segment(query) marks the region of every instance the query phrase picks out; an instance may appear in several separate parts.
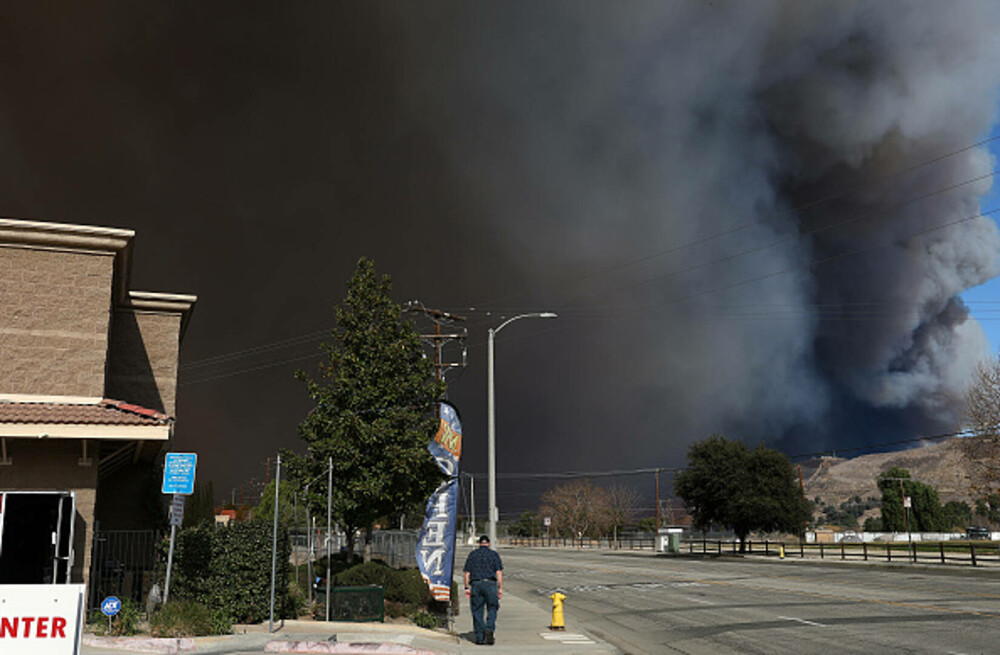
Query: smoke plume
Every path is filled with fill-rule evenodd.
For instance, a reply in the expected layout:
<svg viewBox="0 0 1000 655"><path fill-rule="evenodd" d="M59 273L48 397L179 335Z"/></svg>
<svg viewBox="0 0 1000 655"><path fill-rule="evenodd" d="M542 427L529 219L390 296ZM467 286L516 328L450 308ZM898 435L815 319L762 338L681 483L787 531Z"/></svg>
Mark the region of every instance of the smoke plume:
<svg viewBox="0 0 1000 655"><path fill-rule="evenodd" d="M985 139L995 117L1000 43L994 34L1000 15L992 3L962 2L944 12L938 3L807 3L776 1L613 5L590 3L496 5L493 12L458 18L452 32L467 35L456 53L454 41L428 57L453 72L443 81L407 74L407 96L433 117L428 126L446 144L455 170L466 176L496 237L537 280L566 280L555 289L536 282L532 299L567 307L561 339L574 340L587 374L562 382L563 393L545 397L588 447L613 451L594 432L615 433L616 411L643 415L640 440L686 443L718 429L804 448L886 440L904 430L932 434L955 427L967 374L989 346L957 294L997 275L1000 240L992 218L979 216L979 198L992 186L995 164L986 146L962 149ZM595 421L585 408L604 405L609 418ZM454 101L454 122L440 120ZM530 408L539 402L525 395L518 400Z"/></svg>
<svg viewBox="0 0 1000 655"><path fill-rule="evenodd" d="M209 360L181 388L176 448L197 448L218 489L239 482L280 446L299 446L294 427L310 407L291 370L312 367L316 342L297 338L329 327L355 260L365 254L394 278L397 296L469 316L469 369L449 387L467 430L466 471L484 466L486 329L521 312L556 311L557 321L526 320L506 327L497 339L498 462L501 472L680 465L687 445L714 432L780 445L793 454L938 433L955 427L964 380L988 344L958 295L998 274L999 231L979 201L992 187L995 162L985 141L997 116L1000 4L990 1L730 1L530 2L107 4L104 11L67 6L57 15L29 3L5 8L0 26L0 130L3 214L137 229L134 288L197 293L202 298L183 345L186 361ZM230 369L209 358L236 352Z"/></svg>

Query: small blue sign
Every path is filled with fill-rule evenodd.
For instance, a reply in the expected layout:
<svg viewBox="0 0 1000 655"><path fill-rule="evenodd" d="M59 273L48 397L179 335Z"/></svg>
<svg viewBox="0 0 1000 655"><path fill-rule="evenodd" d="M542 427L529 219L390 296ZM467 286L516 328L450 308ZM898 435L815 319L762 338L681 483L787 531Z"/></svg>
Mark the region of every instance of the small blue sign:
<svg viewBox="0 0 1000 655"><path fill-rule="evenodd" d="M167 494L176 494L189 495L193 494L197 457L196 453L167 453L165 457L162 493Z"/></svg>
<svg viewBox="0 0 1000 655"><path fill-rule="evenodd" d="M104 599L101 605L101 611L105 616L111 617L117 614L121 608L121 601L116 597L112 596Z"/></svg>

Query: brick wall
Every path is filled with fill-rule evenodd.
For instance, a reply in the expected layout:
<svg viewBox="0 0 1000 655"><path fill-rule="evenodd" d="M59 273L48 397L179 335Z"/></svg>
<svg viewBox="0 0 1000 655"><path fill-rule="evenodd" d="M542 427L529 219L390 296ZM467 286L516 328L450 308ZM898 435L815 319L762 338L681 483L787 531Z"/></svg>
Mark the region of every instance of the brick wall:
<svg viewBox="0 0 1000 655"><path fill-rule="evenodd" d="M0 389L0 393L48 395L101 396L104 390L104 373L110 312L114 255L109 253L70 252L21 247L0 246Z"/></svg>
<svg viewBox="0 0 1000 655"><path fill-rule="evenodd" d="M124 400L173 415L175 410L181 315L172 314L116 309L114 313L111 329L106 397Z"/></svg>

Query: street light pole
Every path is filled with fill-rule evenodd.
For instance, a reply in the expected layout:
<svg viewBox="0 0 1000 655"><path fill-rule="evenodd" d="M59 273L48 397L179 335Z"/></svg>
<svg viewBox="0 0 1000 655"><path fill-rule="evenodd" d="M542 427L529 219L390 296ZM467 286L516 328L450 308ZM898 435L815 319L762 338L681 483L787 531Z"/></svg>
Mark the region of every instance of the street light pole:
<svg viewBox="0 0 1000 655"><path fill-rule="evenodd" d="M557 314L550 312L540 312L517 315L503 322L496 328L490 328L488 332L488 532L491 544L497 544L497 523L499 514L496 502L495 404L494 353L495 335L506 326L517 320L525 318L556 318Z"/></svg>

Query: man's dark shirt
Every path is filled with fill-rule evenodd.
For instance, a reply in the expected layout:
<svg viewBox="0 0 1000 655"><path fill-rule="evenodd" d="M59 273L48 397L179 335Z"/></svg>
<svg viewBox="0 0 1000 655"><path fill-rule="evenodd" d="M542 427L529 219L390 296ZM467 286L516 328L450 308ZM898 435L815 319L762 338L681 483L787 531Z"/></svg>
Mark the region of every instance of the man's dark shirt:
<svg viewBox="0 0 1000 655"><path fill-rule="evenodd" d="M481 546L470 552L464 566L464 571L470 572L470 581L483 580L496 580L496 572L503 569L502 561L498 553L485 546Z"/></svg>

